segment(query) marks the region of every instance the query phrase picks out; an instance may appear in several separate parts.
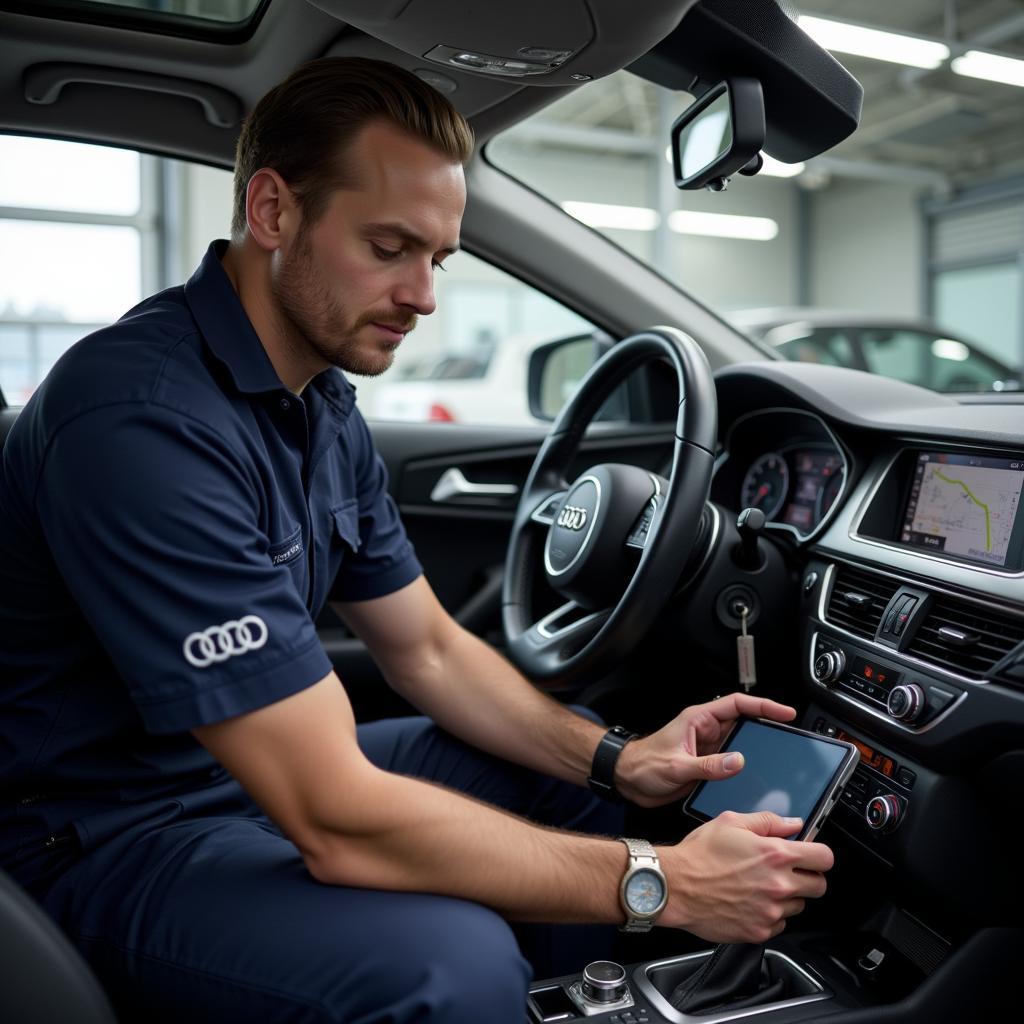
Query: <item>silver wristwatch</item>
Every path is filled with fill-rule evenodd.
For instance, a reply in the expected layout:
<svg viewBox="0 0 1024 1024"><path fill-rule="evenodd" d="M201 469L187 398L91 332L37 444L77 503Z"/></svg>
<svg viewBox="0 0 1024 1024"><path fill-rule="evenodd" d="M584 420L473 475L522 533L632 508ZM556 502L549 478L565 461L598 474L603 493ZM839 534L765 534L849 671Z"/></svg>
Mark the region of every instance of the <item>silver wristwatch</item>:
<svg viewBox="0 0 1024 1024"><path fill-rule="evenodd" d="M655 848L645 840L621 838L629 852L629 859L620 887L620 901L626 915L626 921L620 930L626 932L646 932L650 930L667 903L668 892L667 881L660 867L660 863Z"/></svg>

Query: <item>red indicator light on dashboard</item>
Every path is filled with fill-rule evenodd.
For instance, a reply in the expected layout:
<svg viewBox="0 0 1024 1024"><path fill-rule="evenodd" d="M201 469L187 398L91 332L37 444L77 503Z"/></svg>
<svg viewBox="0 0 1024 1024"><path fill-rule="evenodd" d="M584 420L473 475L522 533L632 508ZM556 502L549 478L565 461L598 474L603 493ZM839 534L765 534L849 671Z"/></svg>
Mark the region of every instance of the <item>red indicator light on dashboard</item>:
<svg viewBox="0 0 1024 1024"><path fill-rule="evenodd" d="M863 670L863 674L865 678L869 679L873 678L874 674L873 668L869 665L865 665Z"/></svg>
<svg viewBox="0 0 1024 1024"><path fill-rule="evenodd" d="M877 682L880 684L884 683L886 676L884 673L879 673L876 677Z"/></svg>

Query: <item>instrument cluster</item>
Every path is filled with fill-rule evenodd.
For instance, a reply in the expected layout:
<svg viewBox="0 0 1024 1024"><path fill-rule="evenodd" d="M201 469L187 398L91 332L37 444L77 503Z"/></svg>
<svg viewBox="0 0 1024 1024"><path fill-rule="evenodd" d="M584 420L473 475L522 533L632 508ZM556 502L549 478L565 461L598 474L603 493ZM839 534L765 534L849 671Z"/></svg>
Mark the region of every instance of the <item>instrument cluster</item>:
<svg viewBox="0 0 1024 1024"><path fill-rule="evenodd" d="M771 410L747 415L736 421L726 438L725 451L717 472L712 493L715 500L733 509L758 508L764 513L769 526L790 531L800 540L806 540L826 522L844 491L849 472L848 460L838 441L821 419L814 415L793 410Z"/></svg>

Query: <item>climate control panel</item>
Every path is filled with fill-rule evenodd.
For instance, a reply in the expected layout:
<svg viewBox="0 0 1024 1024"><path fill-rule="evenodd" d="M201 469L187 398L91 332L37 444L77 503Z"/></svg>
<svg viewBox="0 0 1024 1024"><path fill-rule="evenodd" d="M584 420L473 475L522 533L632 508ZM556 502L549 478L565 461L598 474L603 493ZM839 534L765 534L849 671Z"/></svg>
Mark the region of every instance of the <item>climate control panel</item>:
<svg viewBox="0 0 1024 1024"><path fill-rule="evenodd" d="M812 638L810 655L811 675L821 685L839 692L877 713L882 713L893 721L915 729L926 725L950 706L962 695L963 691L954 685L936 681L922 674L912 673L896 662L858 649L852 644L835 640L817 632Z"/></svg>

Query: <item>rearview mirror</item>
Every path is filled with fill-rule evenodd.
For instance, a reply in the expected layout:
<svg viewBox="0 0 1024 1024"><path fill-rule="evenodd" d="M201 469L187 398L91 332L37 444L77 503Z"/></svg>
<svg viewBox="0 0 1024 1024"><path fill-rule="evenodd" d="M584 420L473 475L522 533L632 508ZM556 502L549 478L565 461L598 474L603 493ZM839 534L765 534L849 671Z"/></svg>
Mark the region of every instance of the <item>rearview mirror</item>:
<svg viewBox="0 0 1024 1024"><path fill-rule="evenodd" d="M760 149L764 146L766 130L763 93L760 81L750 78L737 78L721 82L698 99L677 118L671 129L671 148L676 186L681 189L708 188L717 192L725 189L731 176L736 173L755 174L761 167Z"/></svg>

